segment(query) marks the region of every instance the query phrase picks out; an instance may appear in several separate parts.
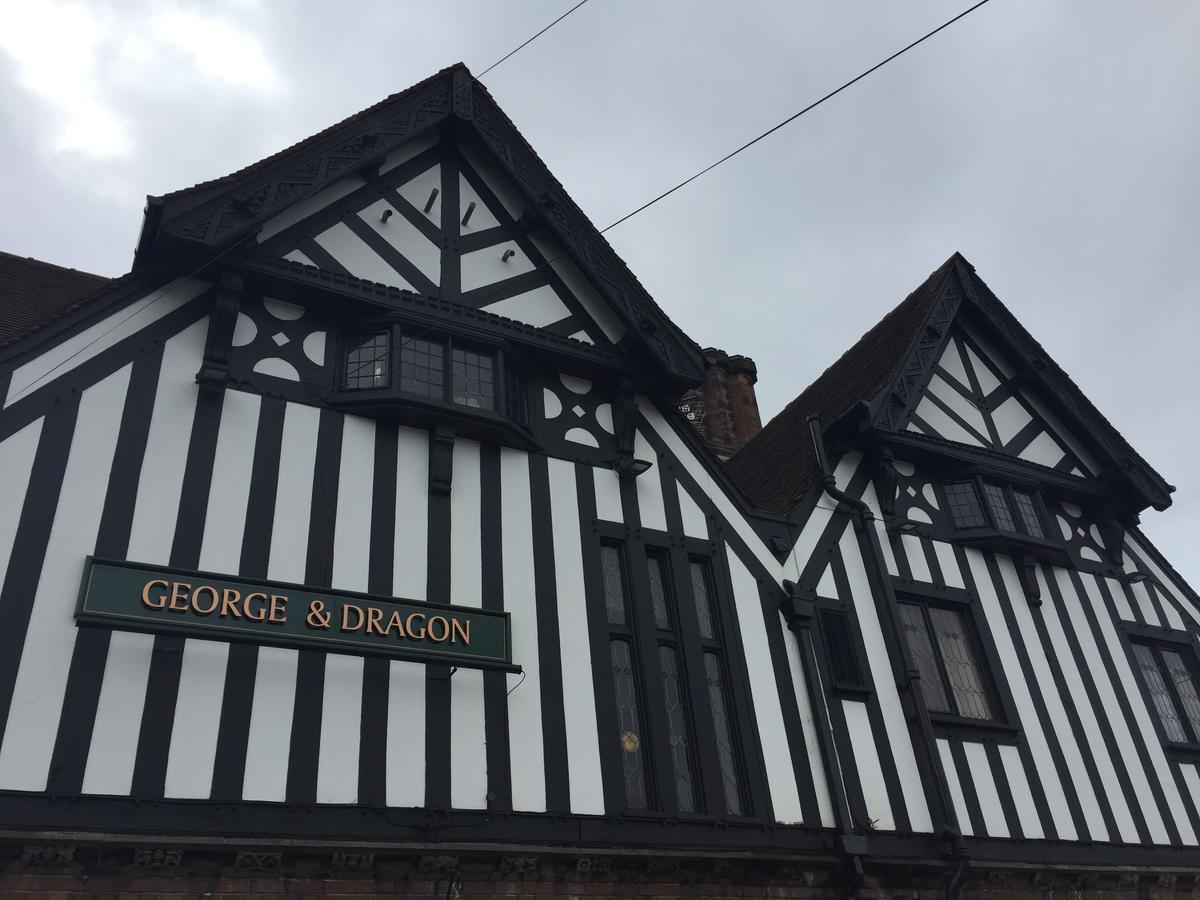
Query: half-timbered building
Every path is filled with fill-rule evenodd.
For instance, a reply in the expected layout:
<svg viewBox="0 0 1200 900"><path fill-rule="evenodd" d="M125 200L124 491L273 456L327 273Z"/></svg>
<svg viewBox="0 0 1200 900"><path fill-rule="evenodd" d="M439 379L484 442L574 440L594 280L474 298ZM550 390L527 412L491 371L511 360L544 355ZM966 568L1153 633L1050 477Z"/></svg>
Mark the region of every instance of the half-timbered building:
<svg viewBox="0 0 1200 900"><path fill-rule="evenodd" d="M1173 489L1116 431L957 253L760 431L751 360L698 346L662 312L470 72L458 65L233 175L149 200L130 274L114 280L0 255L0 740L0 889L254 894L369 891L439 897L490 893L787 896L1025 895L1038 889L1192 891L1200 861L1200 599L1136 527L1140 513L1169 506Z"/></svg>

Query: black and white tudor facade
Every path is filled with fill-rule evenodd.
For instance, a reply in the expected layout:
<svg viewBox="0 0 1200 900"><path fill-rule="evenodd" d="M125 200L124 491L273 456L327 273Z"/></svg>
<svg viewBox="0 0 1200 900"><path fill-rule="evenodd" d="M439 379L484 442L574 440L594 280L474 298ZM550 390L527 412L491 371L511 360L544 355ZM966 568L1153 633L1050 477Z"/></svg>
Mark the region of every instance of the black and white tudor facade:
<svg viewBox="0 0 1200 900"><path fill-rule="evenodd" d="M638 284L480 85L456 66L242 172L150 201L131 274L110 283L8 258L0 381L0 825L7 834L235 836L259 840L483 844L709 852L916 861L1194 868L1200 831L1200 601L1135 526L1142 510L1169 506L1171 487L1131 448L956 254L735 456L722 463L677 410L678 398L705 378L704 356ZM76 623L81 574L87 557L508 613L513 671L378 654Z"/></svg>

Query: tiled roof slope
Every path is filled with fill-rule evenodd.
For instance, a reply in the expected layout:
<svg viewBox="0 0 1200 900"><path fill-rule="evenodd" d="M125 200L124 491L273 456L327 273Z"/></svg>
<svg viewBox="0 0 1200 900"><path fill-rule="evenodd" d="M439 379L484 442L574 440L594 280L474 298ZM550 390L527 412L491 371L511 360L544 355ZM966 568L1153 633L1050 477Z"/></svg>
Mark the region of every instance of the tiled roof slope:
<svg viewBox="0 0 1200 900"><path fill-rule="evenodd" d="M870 401L892 381L923 321L959 257L955 255L929 276L926 281L880 321L766 425L756 437L725 463L728 471L750 500L767 512L786 513L798 503L819 473L807 423L810 414L819 414L826 426L859 401Z"/></svg>
<svg viewBox="0 0 1200 900"><path fill-rule="evenodd" d="M66 313L106 285L111 284L111 279L30 258L22 257L0 251L0 345L8 344Z"/></svg>

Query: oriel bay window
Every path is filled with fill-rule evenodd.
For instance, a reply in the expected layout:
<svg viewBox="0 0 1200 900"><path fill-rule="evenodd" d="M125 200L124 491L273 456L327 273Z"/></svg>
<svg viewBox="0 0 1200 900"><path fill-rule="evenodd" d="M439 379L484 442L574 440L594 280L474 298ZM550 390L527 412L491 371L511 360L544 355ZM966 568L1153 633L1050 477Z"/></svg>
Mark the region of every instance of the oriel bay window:
<svg viewBox="0 0 1200 900"><path fill-rule="evenodd" d="M417 328L391 324L346 334L343 343L343 366L338 392L339 399L358 404L410 400L487 415L498 415L524 428L529 424L526 380L521 368L511 354L500 348L484 346Z"/></svg>
<svg viewBox="0 0 1200 900"><path fill-rule="evenodd" d="M946 508L956 529L985 528L1016 535L1024 535L1040 540L1047 538L1040 498L1035 491L1010 484L976 478L942 484L942 490L946 500Z"/></svg>
<svg viewBox="0 0 1200 900"><path fill-rule="evenodd" d="M646 576L631 579L626 545L607 539L600 544L601 572L611 671L615 734L601 740L613 740L619 748L624 807L629 810L656 810L664 804L679 814L747 815L749 809L727 667L709 559L700 557L674 560L665 549L649 547L641 561ZM711 746L706 746L714 792L720 777L720 790L706 801L696 736L696 713L711 723ZM698 645L684 646L682 617L686 616L699 638ZM648 596L635 598L632 583L642 584ZM658 729L651 735L646 726L655 721ZM673 573L679 573L686 581L677 585ZM653 711L647 698L655 698Z"/></svg>

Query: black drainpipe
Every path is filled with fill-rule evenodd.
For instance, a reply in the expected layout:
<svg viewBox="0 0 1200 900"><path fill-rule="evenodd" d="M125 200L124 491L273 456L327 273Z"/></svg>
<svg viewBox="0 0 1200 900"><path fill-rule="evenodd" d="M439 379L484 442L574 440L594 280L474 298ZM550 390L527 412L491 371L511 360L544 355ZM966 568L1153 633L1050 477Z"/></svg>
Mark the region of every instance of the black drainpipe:
<svg viewBox="0 0 1200 900"><path fill-rule="evenodd" d="M930 798L934 833L948 843L956 864L947 887L947 900L954 900L959 894L969 862L969 853L965 847L939 759L931 722L920 685L920 674L912 660L906 639L900 626L898 606L874 525L875 517L868 504L838 488L826 456L820 416L813 413L807 419L825 493L836 501L848 507L853 515L858 543L877 608L881 608L885 638L898 652L889 655L907 723L918 753L918 766L926 771L934 796Z"/></svg>

